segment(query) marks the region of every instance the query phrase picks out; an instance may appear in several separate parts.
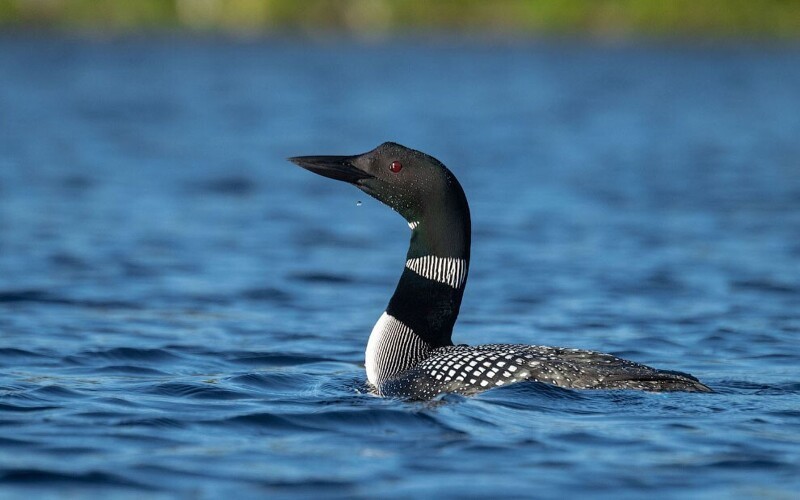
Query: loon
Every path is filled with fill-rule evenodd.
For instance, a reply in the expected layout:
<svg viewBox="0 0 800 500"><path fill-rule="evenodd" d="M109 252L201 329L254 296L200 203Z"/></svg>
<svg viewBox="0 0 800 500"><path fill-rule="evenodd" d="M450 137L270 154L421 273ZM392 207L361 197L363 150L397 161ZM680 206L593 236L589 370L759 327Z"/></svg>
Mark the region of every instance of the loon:
<svg viewBox="0 0 800 500"><path fill-rule="evenodd" d="M305 156L289 158L295 164L319 175L349 183L393 209L406 219L412 232L404 270L393 296L371 332L365 354L365 365L369 383L379 396L426 401L444 393L474 394L496 387L528 380L572 389L628 389L658 392L665 391L713 392L695 377L681 372L660 370L603 353L579 349L518 344L454 345L450 337L460 309L469 269L471 234L470 212L464 191L454 175L438 160L424 153L389 141L364 154L349 156Z"/></svg>

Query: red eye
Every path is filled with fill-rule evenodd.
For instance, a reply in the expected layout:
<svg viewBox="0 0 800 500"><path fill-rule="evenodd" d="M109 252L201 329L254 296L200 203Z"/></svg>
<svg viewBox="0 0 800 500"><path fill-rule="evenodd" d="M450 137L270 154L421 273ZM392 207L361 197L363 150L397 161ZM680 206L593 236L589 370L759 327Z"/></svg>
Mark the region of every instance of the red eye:
<svg viewBox="0 0 800 500"><path fill-rule="evenodd" d="M402 170L403 167L401 162L397 161L393 161L390 166L390 170L394 173L397 173Z"/></svg>

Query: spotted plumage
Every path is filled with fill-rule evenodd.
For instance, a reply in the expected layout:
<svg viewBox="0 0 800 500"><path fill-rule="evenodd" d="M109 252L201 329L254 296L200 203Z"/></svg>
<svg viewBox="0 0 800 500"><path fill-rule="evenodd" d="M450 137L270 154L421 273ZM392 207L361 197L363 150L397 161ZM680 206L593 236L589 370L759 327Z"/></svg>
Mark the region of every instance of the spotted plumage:
<svg viewBox="0 0 800 500"><path fill-rule="evenodd" d="M369 381L379 395L415 399L429 399L443 393L473 394L493 388L523 381L534 381L572 389L631 389L635 390L709 392L709 388L688 374L656 369L608 354L584 350L521 344L453 345L451 335L460 307L469 271L471 228L469 208L463 190L453 174L435 158L394 143L385 143L372 151L356 156L321 156L291 158L298 165L321 175L350 183L392 208L405 218L412 233L404 271L386 310L375 325L369 338L365 355L365 364Z"/></svg>
<svg viewBox="0 0 800 500"><path fill-rule="evenodd" d="M688 386L701 390L702 386L695 378L682 373L659 370L599 352L574 349L518 344L490 344L477 346L460 345L444 347L433 350L428 357L412 368L382 382L377 390L381 395L417 399L429 399L443 393L473 394L492 388L523 381L535 381L566 388L585 389L686 390Z"/></svg>

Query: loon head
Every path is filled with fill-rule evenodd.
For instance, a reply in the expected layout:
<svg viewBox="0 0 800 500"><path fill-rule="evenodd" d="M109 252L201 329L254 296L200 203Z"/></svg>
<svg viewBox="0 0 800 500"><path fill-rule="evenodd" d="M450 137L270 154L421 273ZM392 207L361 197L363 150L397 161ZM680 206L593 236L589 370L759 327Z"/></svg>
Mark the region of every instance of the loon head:
<svg viewBox="0 0 800 500"><path fill-rule="evenodd" d="M412 332L428 348L451 345L451 333L459 311L468 272L471 230L469 208L463 190L453 174L438 160L428 155L392 142L386 142L369 152L351 156L305 156L288 159L306 169L326 177L350 183L398 212L406 219L412 231L405 269L386 310L393 320L402 323L404 331ZM372 348L391 336L392 329L379 322L370 338L367 359L371 380L383 373L379 360L389 362L389 371L400 367L376 355L376 350ZM420 356L424 349L415 351Z"/></svg>
<svg viewBox="0 0 800 500"><path fill-rule="evenodd" d="M442 224L457 225L465 219L469 224L469 211L463 191L454 176L440 161L426 154L392 142L386 142L371 151L361 154L349 156L307 156L288 158L295 164L323 176L350 183L400 213L413 229L423 220L442 219Z"/></svg>

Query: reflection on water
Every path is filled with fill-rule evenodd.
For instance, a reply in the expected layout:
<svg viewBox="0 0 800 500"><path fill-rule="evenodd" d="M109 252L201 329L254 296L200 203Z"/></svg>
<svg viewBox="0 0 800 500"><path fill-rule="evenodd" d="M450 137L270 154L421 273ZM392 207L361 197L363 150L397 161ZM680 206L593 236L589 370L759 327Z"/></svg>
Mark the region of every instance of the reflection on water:
<svg viewBox="0 0 800 500"><path fill-rule="evenodd" d="M665 496L787 494L797 490L800 372L800 281L799 68L797 47L593 47L581 44L478 44L466 41L307 44L278 40L241 43L208 39L132 39L97 41L6 36L0 45L0 320L0 488L4 494L173 493L218 496L229 493L361 496L502 495L610 492L634 497L651 490ZM433 153L458 175L471 202L474 230L471 275L454 340L461 343L520 342L599 349L656 366L693 373L719 391L714 395L577 392L530 384L511 386L471 398L447 396L433 404L409 404L370 396L362 365L367 335L386 303L403 266L409 230L397 215L352 188L306 174L283 159L291 155L365 152L386 139Z"/></svg>

